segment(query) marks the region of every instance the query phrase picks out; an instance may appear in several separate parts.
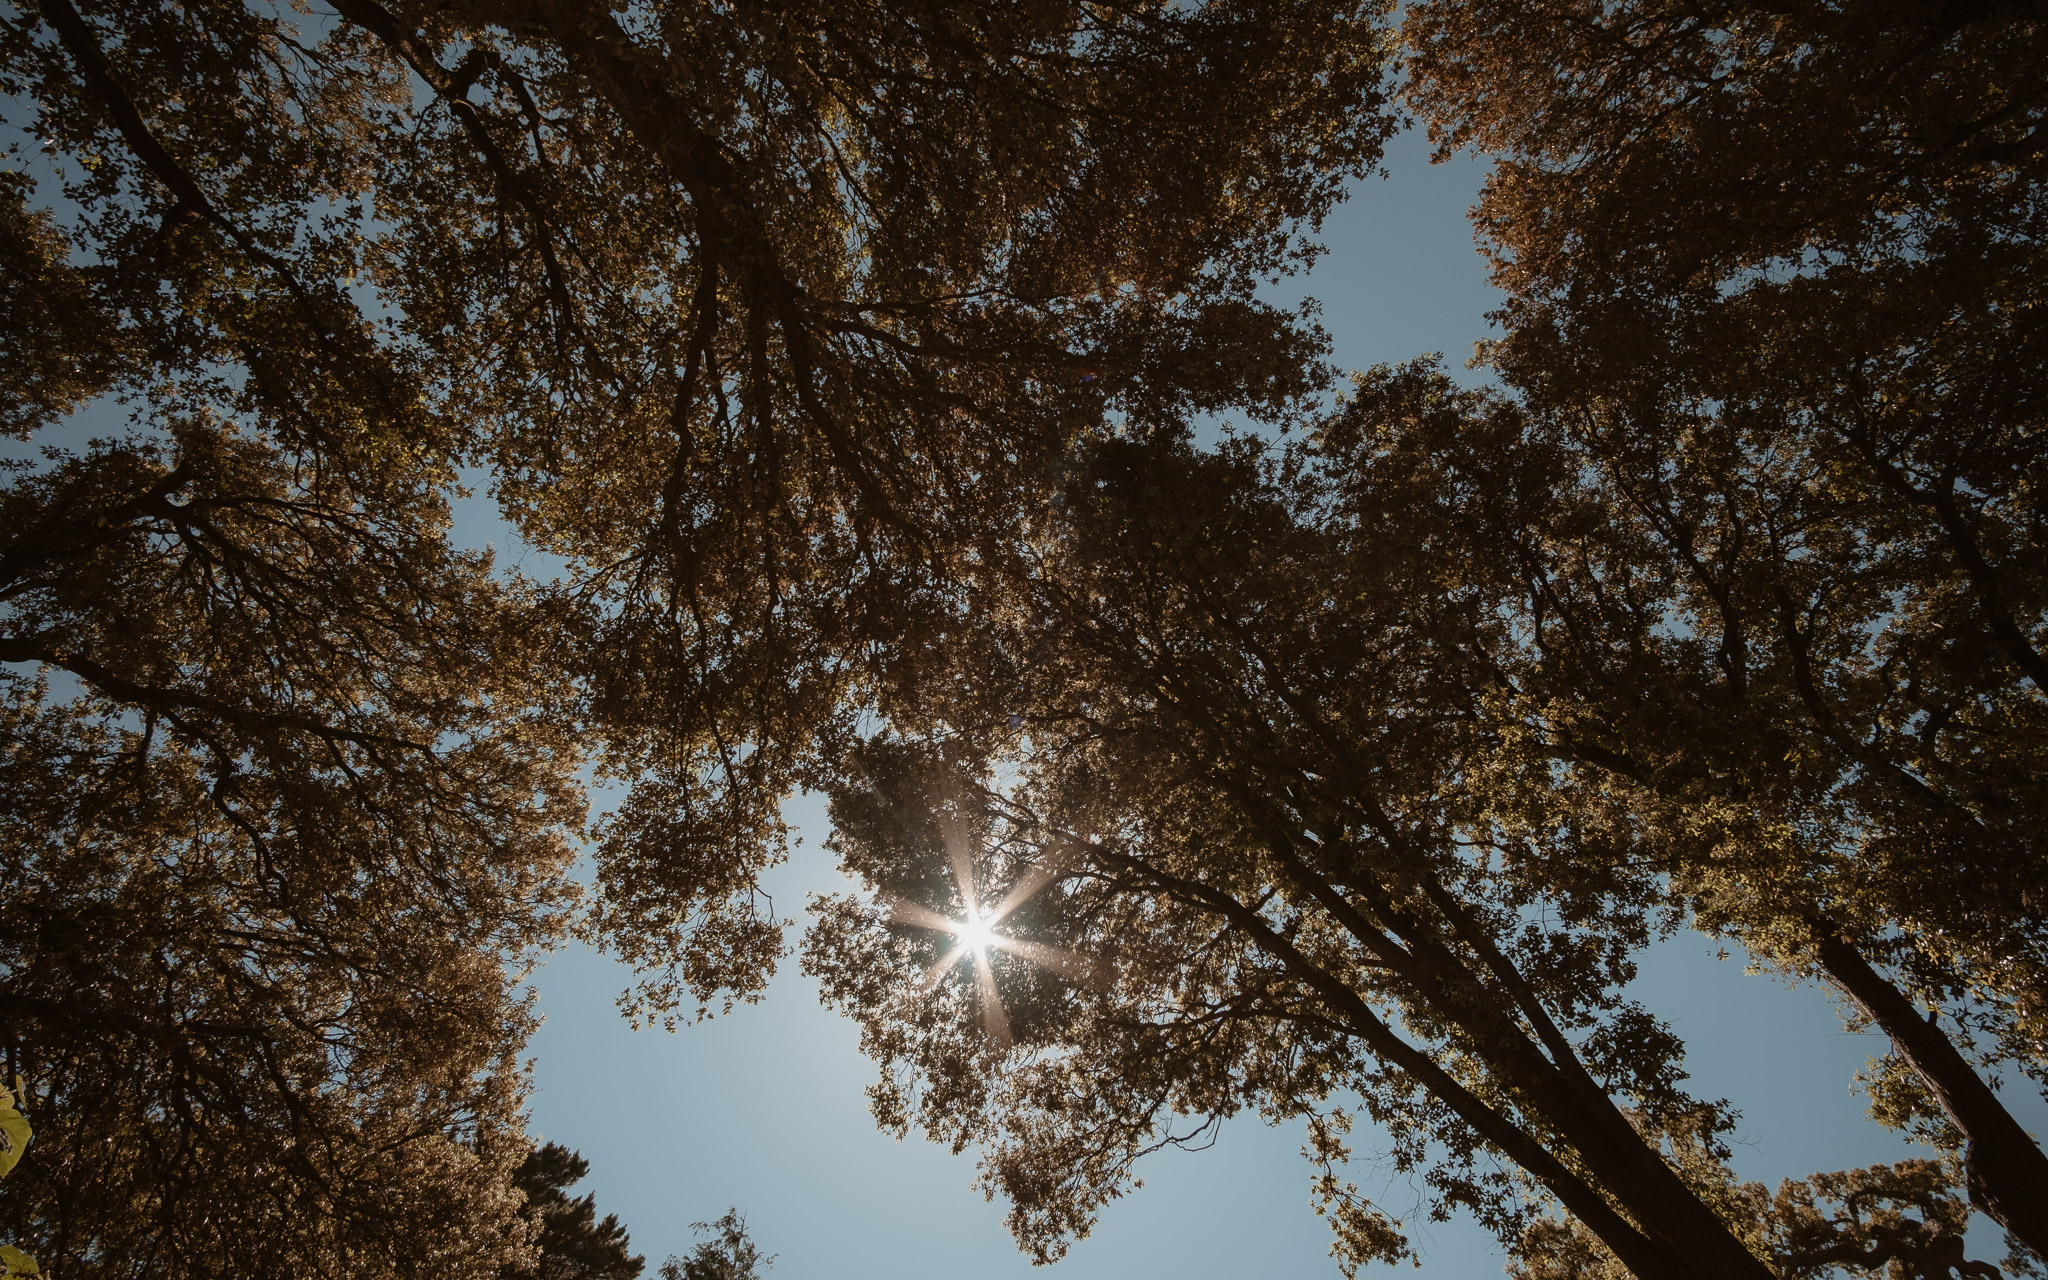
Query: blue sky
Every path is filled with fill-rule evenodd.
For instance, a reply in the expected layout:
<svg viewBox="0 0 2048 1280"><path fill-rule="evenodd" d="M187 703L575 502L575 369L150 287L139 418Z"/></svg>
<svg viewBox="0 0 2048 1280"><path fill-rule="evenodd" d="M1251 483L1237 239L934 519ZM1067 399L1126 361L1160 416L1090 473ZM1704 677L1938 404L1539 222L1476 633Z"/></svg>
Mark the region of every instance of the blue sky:
<svg viewBox="0 0 2048 1280"><path fill-rule="evenodd" d="M1033 1273L1001 1225L1002 1209L970 1189L975 1160L913 1137L901 1143L873 1128L862 1093L874 1069L858 1052L854 1027L819 1006L815 985L787 964L759 1004L677 1032L631 1032L612 1004L630 975L580 947L556 956L536 978L545 1022L533 1043L535 1132L583 1151L600 1210L619 1213L652 1266L692 1244L690 1225L738 1207L781 1280L948 1280ZM1823 991L1745 972L1740 959L1716 960L1714 943L1686 934L1649 955L1637 991L1688 1039L1693 1077L1704 1095L1730 1097L1743 1112L1735 1164L1744 1176L1766 1180L1901 1158L1915 1150L1866 1121L1851 1079L1882 1040L1844 1031ZM1308 279L1275 296L1317 296L1341 366L1356 368L1439 350L1454 369L1462 365L1496 301L1465 217L1484 171L1467 158L1432 167L1422 138L1410 132L1390 145L1387 178L1363 181L1324 229L1331 250ZM1145 1185L1108 1208L1095 1231L1042 1280L1336 1276L1325 1227L1312 1211L1300 1132L1243 1115L1225 1123L1213 1148L1160 1153L1141 1167ZM1373 1134L1359 1130L1353 1181L1416 1228L1432 1278L1500 1275L1499 1250L1469 1222L1419 1223L1419 1190L1372 1163ZM767 884L782 915L798 915L810 894L849 889L819 848L827 830L821 802L801 796L787 810L806 841ZM2029 1093L2021 1118L2036 1133L2048 1128L2048 1111ZM2000 1256L1993 1233L1977 1232L1977 1256Z"/></svg>

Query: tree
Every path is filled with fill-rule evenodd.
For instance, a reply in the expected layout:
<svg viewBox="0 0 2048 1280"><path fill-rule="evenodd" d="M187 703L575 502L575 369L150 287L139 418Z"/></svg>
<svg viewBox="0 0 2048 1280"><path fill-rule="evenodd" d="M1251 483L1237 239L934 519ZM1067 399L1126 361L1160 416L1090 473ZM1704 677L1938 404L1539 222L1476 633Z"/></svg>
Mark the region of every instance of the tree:
<svg viewBox="0 0 2048 1280"><path fill-rule="evenodd" d="M735 1209L712 1223L694 1223L693 1230L709 1238L701 1240L687 1258L669 1257L660 1269L661 1280L761 1280L774 1260L774 1255L762 1255L747 1234L745 1220Z"/></svg>
<svg viewBox="0 0 2048 1280"><path fill-rule="evenodd" d="M2037 1078L2044 1058L2043 757L2048 548L2042 545L2042 129L2048 101L2039 18L2021 5L1513 6L1421 5L1409 16L1417 102L1443 147L1471 144L1501 157L1477 215L1511 299L1493 361L1597 476L1587 509L1613 514L1531 549L1528 569L1551 660L1531 692L1556 706L1546 730L1582 773L1607 776L1617 803L1657 823L1700 918L1792 971L1824 973L1897 1050L1875 1083L1877 1111L1965 1151L1972 1198L2038 1253L2048 1249L2048 1162L1972 1067L2004 1061Z"/></svg>
<svg viewBox="0 0 2048 1280"><path fill-rule="evenodd" d="M532 1266L507 1267L505 1277L531 1276L539 1280L635 1280L644 1268L644 1258L630 1253L627 1231L613 1213L597 1220L593 1193L570 1199L566 1190L587 1176L589 1165L577 1152L551 1142L534 1149L518 1169L514 1182L526 1196L528 1211L539 1215L540 1231L536 1240L537 1256Z"/></svg>
<svg viewBox="0 0 2048 1280"><path fill-rule="evenodd" d="M345 1255L360 1274L492 1274L520 1249L511 1176L520 1156L522 1077L514 1056L534 1021L518 986L523 964L560 934L573 896L563 877L580 802L561 728L539 720L530 612L481 555L452 553L436 533L431 495L407 506L298 469L276 451L199 425L172 442L108 442L17 477L5 494L5 657L12 663L0 712L4 901L0 909L1 1010L37 1092L42 1157L7 1185L37 1255L75 1275L270 1273L311 1268Z"/></svg>
<svg viewBox="0 0 2048 1280"><path fill-rule="evenodd" d="M586 712L607 746L607 768L634 783L598 847L604 936L649 973L635 1007L651 1017L759 991L783 942L755 878L782 854L781 800L818 773L861 710L920 696L897 637L949 627L953 578L974 574L979 545L1043 501L1065 443L1124 413L1170 417L1234 407L1277 416L1318 381L1315 338L1253 299L1255 281L1304 257L1291 232L1319 217L1383 138L1377 4L1291 2L1236 5L681 6L635 26L575 3L507 16L482 6L459 39L490 40L501 23L525 46L474 63L492 93L502 166L465 121L435 116L392 214L407 229L397 299L466 375L453 403L492 428L500 497L531 541L569 558L585 613ZM495 164L526 174L523 257L506 258L505 240L443 216L471 204L438 185L455 172L483 202L513 202ZM548 236L577 247L557 290L544 248ZM574 367L531 340L529 316L544 315ZM432 33L453 60L458 32Z"/></svg>
<svg viewBox="0 0 2048 1280"><path fill-rule="evenodd" d="M883 1125L991 1147L984 1176L1012 1200L1011 1227L1040 1258L1056 1255L1149 1150L1206 1134L1173 1129L1175 1116L1305 1116L1346 1268L1411 1252L1403 1226L1338 1177L1354 1113L1386 1129L1392 1162L1430 1187L1433 1217L1464 1207L1500 1236L1525 1274L1731 1275L1824 1270L1835 1261L1966 1268L1950 1169L1930 1162L1816 1178L1772 1195L1726 1171L1728 1108L1686 1094L1680 1044L1652 1012L1621 997L1637 947L1675 921L1653 838L1566 793L1546 742L1523 719L1513 678L1530 663L1514 545L1469 511L1473 503L1540 514L1574 475L1566 453L1522 443L1525 420L1512 404L1408 372L1406 390L1432 389L1436 402L1401 404L1370 382L1302 449L1267 460L1246 444L1203 457L1167 440L1104 446L1080 462L1060 513L1023 553L1034 590L962 658L976 682L877 739L834 792L835 845L880 899L828 903L806 956L884 1069L874 1102ZM1474 485L1472 458L1523 460L1514 484ZM1848 1197L1834 1218L1813 1211L1814 1195ZM1544 1204L1562 1204L1573 1227L1538 1217Z"/></svg>
<svg viewBox="0 0 2048 1280"><path fill-rule="evenodd" d="M1473 737L1467 639L1488 630L1485 587L1466 589L1428 543L1378 519L1378 489L1417 481L1359 447L1326 473L1265 469L1248 447L1205 458L1157 441L1100 448L1081 462L1058 518L1034 542L1034 591L969 663L975 682L875 744L833 797L835 839L845 861L896 906L893 912L843 900L819 924L808 959L884 1065L876 1115L898 1130L914 1120L951 1143L993 1142L987 1177L1013 1200L1012 1227L1039 1258L1054 1256L1148 1149L1172 1140L1171 1115L1310 1114L1318 1158L1341 1161L1348 1116L1321 1110L1343 1090L1392 1133L1397 1166L1421 1171L1440 1212L1465 1206L1514 1245L1534 1196L1557 1196L1640 1274L1771 1274L1658 1150L1661 1139L1714 1145L1725 1118L1678 1091L1677 1044L1647 1013L1614 995L1651 921L1651 893L1536 896L1495 873L1499 860L1559 856L1575 833L1527 829L1457 782L1491 769L1484 736ZM1399 1225L1336 1182L1324 1180L1347 1266L1409 1252ZM971 974L937 924L974 918L977 894L1029 899L1005 914L1018 940L977 952ZM1023 1057L992 1071L1011 1039Z"/></svg>
<svg viewBox="0 0 2048 1280"><path fill-rule="evenodd" d="M1844 711L1886 679L1880 661L1910 662L1911 620L1871 618L1871 597L1925 588L1896 571L1881 578L1855 548L1882 544L1854 521L1869 510L1833 501L1789 431L1751 460L1697 424L1686 448L1658 456L1655 436L1612 450L1617 437L1579 434L1597 414L1561 414L1562 423L1523 418L1509 447L1472 445L1497 435L1505 406L1419 366L1362 378L1353 408L1407 438L1458 442L1437 454L1467 499L1431 523L1459 539L1458 555L1493 558L1503 582L1517 582L1501 608L1522 638L1492 661L1493 713L1523 737L1523 769L1550 779L1556 822L1631 833L1636 855L1701 926L1738 935L1754 952L1800 972L1822 971L1893 1036L1948 1109L1975 1127L1956 1179L2023 1240L2030 1228L2020 1201L1995 1189L2000 1176L2025 1193L2030 1181L1996 1162L2039 1155L1932 1017L1922 1018L1912 1000L1948 994L1960 1033L2010 1031L2010 1010L1974 1009L1959 988L1943 926L2034 856L2024 839L1903 848L1896 827L1920 814L1871 801L1899 779L1881 775L1883 740L1859 706L1857 728L1813 724L1816 669ZM1953 1151L1964 1143L1912 1076L1876 1078L1873 1111ZM1730 664L1728 632L1697 621L1786 609L1787 590L1802 583L1827 603L1775 636L1759 626L1736 642L1742 659ZM1995 757L2007 724L1970 717L1937 728L1956 757ZM1580 885L1603 874L1596 862L1562 871ZM1734 602L1733 614L1711 614L1703 597ZM1977 871L1958 886L1944 882L1960 868ZM1888 977L1867 956L1896 965Z"/></svg>
<svg viewBox="0 0 2048 1280"><path fill-rule="evenodd" d="M780 938L752 892L754 873L781 853L776 807L872 672L863 663L881 619L929 622L979 523L1034 504L1065 441L1121 412L1173 415L1235 407L1276 414L1318 378L1315 335L1252 299L1256 280L1304 258L1293 230L1316 221L1385 136L1378 5L1291 0L1195 5L676 5L621 12L584 3L420 9L351 0L304 24L236 5L77 7L55 0L9 28L9 90L41 106L33 130L86 173L51 185L90 215L65 228L180 349L153 358L247 365L249 408L337 446L359 423L439 466L462 455L490 464L497 495L530 542L570 564L587 715L636 789L600 846L604 936L650 971L648 1008L759 988Z"/></svg>
<svg viewBox="0 0 2048 1280"><path fill-rule="evenodd" d="M81 1274L320 1271L489 1274L518 1261L519 967L567 927L566 842L581 814L572 776L587 743L638 787L605 832L592 930L650 972L643 1010L758 992L782 947L753 876L781 852L776 807L859 710L916 683L873 642L941 618L984 533L1034 508L1067 441L1133 411L1169 417L1232 407L1283 416L1322 376L1313 326L1255 302L1256 280L1302 261L1309 229L1384 136L1382 8L1344 3L949 5L390 6L346 0L327 11L48 0L0 19L0 94L19 137L1 205L9 433L46 440L82 407L125 407L130 430L9 471L0 652L7 674L7 1011L39 1078L55 1160L19 1181L47 1255ZM462 463L478 464L527 538L568 565L565 584L543 591L447 545L448 499Z"/></svg>
<svg viewBox="0 0 2048 1280"><path fill-rule="evenodd" d="M6 291L12 435L48 439L80 405L119 395L133 408L129 435L60 445L7 468L0 549L0 826L4 831L0 1013L35 1091L44 1157L7 1183L11 1214L42 1259L80 1276L351 1273L490 1276L525 1249L511 1177L524 1149L518 1052L533 1022L518 985L524 964L562 934L573 895L563 879L582 805L565 725L535 715L542 658L531 590L446 543L448 456L415 376L352 311L337 274L348 240L318 220L251 222L245 206L263 189L323 200L340 188L348 120L362 105L346 84L298 115L277 99L240 100L232 55L253 56L245 23L208 59L163 61L196 14L137 9L117 68L75 10L52 5L44 28L10 17L3 47L10 103L33 83L73 129L45 133L71 168L8 182ZM247 186L204 167L213 195L162 144L166 103L129 92L142 67L178 80L183 122L239 137Z"/></svg>

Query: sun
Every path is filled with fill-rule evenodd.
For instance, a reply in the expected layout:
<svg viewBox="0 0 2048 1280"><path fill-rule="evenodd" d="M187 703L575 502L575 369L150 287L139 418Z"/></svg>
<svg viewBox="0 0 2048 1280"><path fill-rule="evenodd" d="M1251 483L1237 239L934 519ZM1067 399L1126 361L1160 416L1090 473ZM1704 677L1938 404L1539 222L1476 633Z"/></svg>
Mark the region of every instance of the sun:
<svg viewBox="0 0 2048 1280"><path fill-rule="evenodd" d="M998 938L993 929L994 921L986 917L979 911L970 910L966 918L950 922L947 927L959 941L962 948L977 954L984 954L997 944Z"/></svg>
<svg viewBox="0 0 2048 1280"><path fill-rule="evenodd" d="M1030 868L994 906L986 906L978 889L965 833L956 826L947 831L946 846L963 912L960 918L950 918L921 904L886 893L881 894L890 922L952 935L954 943L925 973L926 984L936 984L963 960L971 960L981 1023L989 1040L1003 1049L1011 1045L1011 1035L990 957L998 949L1030 964L1079 983L1101 983L1103 975L1093 960L1053 946L995 931L1015 910L1065 874L1056 862Z"/></svg>

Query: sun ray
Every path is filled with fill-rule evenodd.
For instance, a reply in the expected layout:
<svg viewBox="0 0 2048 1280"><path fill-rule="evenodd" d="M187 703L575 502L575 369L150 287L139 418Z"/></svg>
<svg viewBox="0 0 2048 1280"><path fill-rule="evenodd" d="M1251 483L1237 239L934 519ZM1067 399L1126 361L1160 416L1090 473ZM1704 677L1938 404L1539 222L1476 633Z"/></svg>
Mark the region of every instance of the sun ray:
<svg viewBox="0 0 2048 1280"><path fill-rule="evenodd" d="M1012 888L997 907L987 915L988 922L993 924L1003 919L1062 875L1060 867L1056 864L1033 866Z"/></svg>
<svg viewBox="0 0 2048 1280"><path fill-rule="evenodd" d="M965 824L960 818L954 817L942 821L942 833L966 919L980 919L980 905L977 898L975 879L967 843Z"/></svg>
<svg viewBox="0 0 2048 1280"><path fill-rule="evenodd" d="M953 931L957 922L919 904L890 895L884 895L889 907L888 916L891 922L943 932Z"/></svg>
<svg viewBox="0 0 2048 1280"><path fill-rule="evenodd" d="M1007 1016L995 983L992 966L985 950L975 949L973 955L982 1026L985 1034L1000 1049L1007 1049L1013 1042Z"/></svg>
<svg viewBox="0 0 2048 1280"><path fill-rule="evenodd" d="M1075 983L1101 987L1108 979L1099 963L1071 951L994 932L1000 922L1065 873L1060 859L1029 868L991 910L984 911L978 894L965 823L953 817L941 818L944 843L964 913L957 919L889 893L880 894L889 922L953 935L954 943L922 976L925 987L940 983L964 959L972 959L979 1019L984 1036L1001 1049L1008 1049L1015 1040L995 977L990 953L999 949Z"/></svg>
<svg viewBox="0 0 2048 1280"><path fill-rule="evenodd" d="M1104 976L1098 963L1077 953L1025 939L996 937L991 945L1016 955L1041 968L1074 982L1095 986L1103 985Z"/></svg>
<svg viewBox="0 0 2048 1280"><path fill-rule="evenodd" d="M970 949L964 945L956 945L926 971L925 980L926 985L934 985L953 969L962 958L969 954Z"/></svg>

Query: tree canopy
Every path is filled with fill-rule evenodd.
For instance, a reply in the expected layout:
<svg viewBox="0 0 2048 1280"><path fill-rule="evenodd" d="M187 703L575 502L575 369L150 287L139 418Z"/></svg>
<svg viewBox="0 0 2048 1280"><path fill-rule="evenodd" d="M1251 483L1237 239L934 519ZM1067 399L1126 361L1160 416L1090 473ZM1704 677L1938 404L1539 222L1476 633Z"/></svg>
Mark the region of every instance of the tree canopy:
<svg viewBox="0 0 2048 1280"><path fill-rule="evenodd" d="M88 1274L161 1273L181 1266L260 1274L339 1249L397 1270L519 1244L475 1238L473 1218L496 1219L523 1146L515 1051L533 1022L517 965L560 932L572 897L562 879L581 800L563 727L539 716L540 682L518 592L492 580L486 558L446 548L432 494L373 504L340 476L310 476L263 443L200 427L157 441L106 442L15 474L5 498L7 622L7 684L4 716L4 1012L41 1110L44 1157L13 1179L45 1263Z"/></svg>
<svg viewBox="0 0 2048 1280"><path fill-rule="evenodd" d="M50 1159L8 1183L42 1257L80 1275L287 1273L494 1275L529 1256L518 1210L526 965L575 924L647 970L645 1013L758 992L782 947L753 877L782 853L778 806L860 708L915 683L876 642L935 617L979 539L1031 507L1066 443L1124 414L1290 413L1324 375L1313 325L1257 302L1257 281L1306 260L1308 231L1386 135L1379 7L1303 0L1202 4L513 6L49 3L0 17L0 96L15 138L4 184L7 432L50 449L9 463L0 656L7 666L4 1007L44 1113ZM538 585L449 540L450 502L466 465L561 577ZM594 762L635 789L598 836L598 894L582 903L563 874L585 820L576 771ZM126 422L76 440L76 414Z"/></svg>
<svg viewBox="0 0 2048 1280"><path fill-rule="evenodd" d="M835 847L876 895L828 903L806 956L884 1069L874 1096L882 1124L989 1149L983 1176L1013 1202L1012 1227L1039 1257L1056 1256L1152 1149L1202 1136L1180 1117L1307 1116L1321 1192L1347 1266L1408 1255L1408 1231L1338 1175L1355 1116L1372 1120L1385 1156L1429 1188L1432 1214L1467 1209L1497 1233L1525 1275L1826 1274L1835 1264L1986 1273L1962 1254L1963 1184L2022 1240L2033 1223L1995 1195L2000 1171L1973 1148L1965 1170L1934 1161L1819 1175L1771 1194L1728 1170L1731 1105L1686 1092L1682 1044L1654 1012L1625 996L1641 946L1686 919L1751 937L1698 900L1701 881L1771 878L1780 929L1830 904L1826 886L1799 891L1822 853L1786 830L1772 859L1734 842L1760 823L1689 799L1693 830L1659 796L1623 796L1555 727L1591 695L1552 685L1550 598L1531 586L1531 559L1579 552L1633 527L1591 464L1501 396L1461 391L1428 366L1375 372L1305 446L1272 455L1246 442L1209 454L1155 442L1106 444L1079 461L1065 501L1034 540L1030 595L990 609L953 694L869 745L834 795ZM1829 969L1888 1028L1886 1002L1912 1003L1839 931ZM1936 1023L1915 1019L1961 1074L1926 1071L1932 1086L1993 1097ZM1654 584L1662 561L1646 555L1625 568ZM1540 1216L1547 1204L1569 1211L1569 1229Z"/></svg>
<svg viewBox="0 0 2048 1280"><path fill-rule="evenodd" d="M2048 546L2043 546L2042 131L2048 100L2040 19L2027 5L1420 5L1406 16L1417 102L1442 145L1476 144L1499 157L1475 217L1510 299L1492 359L1593 472L1608 528L1530 551L1526 572L1546 620L1547 670L1531 692L1563 695L1546 726L1591 784L1659 830L1698 918L1793 971L1825 973L1897 1049L1878 1080L1878 1112L1966 1150L1973 1198L2039 1252L2048 1248L2048 1160L1979 1082L1965 1055L2043 1078L2042 803Z"/></svg>
<svg viewBox="0 0 2048 1280"><path fill-rule="evenodd" d="M972 704L894 726L914 742L842 788L838 838L882 905L841 904L818 931L813 960L885 1064L881 1118L999 1144L987 1168L1034 1245L1076 1230L1179 1115L1259 1105L1280 1117L1353 1089L1391 1133L1396 1167L1427 1169L1437 1208L1478 1206L1530 1274L1820 1268L1988 1275L1961 1253L1962 1196L2009 1229L2020 1268L2048 1242L2048 1162L1985 1079L2000 1064L2040 1077L2042 636L2038 323L2041 70L2038 18L2020 7L1441 4L1409 9L1410 97L1446 148L1473 144L1498 158L1476 218L1509 301L1486 357L1512 396L1465 394L1427 368L1374 371L1298 454L1101 469L1035 545L1032 605L1005 618L1022 726ZM1949 1160L1816 1176L1771 1196L1718 1168L1717 1111L1684 1098L1677 1050L1647 1013L1612 1002L1641 940L1679 920L1736 937L1767 964L1826 978L1895 1048L1869 1081L1874 1113L1949 1152ZM1609 1174L1543 1103L1543 1076L1584 1063L1747 1258L1641 1202L1662 1174ZM976 1010L1048 979L1008 977L1047 944L1098 960L1029 1047L1043 1073L972 1086ZM965 866L946 877L948 840L1056 904L1017 913L1015 956L938 982L930 927L974 909ZM1541 1046L1512 1063L1419 974L1445 940L1478 1006ZM1370 1208L1337 1216L1342 1252L1395 1257L1402 1233ZM1615 945L1605 970L1535 960L1515 946L1575 950L1570 928ZM1511 1125L1428 1152L1429 1107ZM1580 1218L1570 1227L1517 1215L1532 1183ZM972 815L954 832L905 815L950 802ZM1479 1191L1475 1151L1519 1164ZM1411 1102L1405 1115L1365 1083L1393 1079ZM1615 1043L1653 1091L1597 1056ZM1042 690L1017 670L1057 670Z"/></svg>
<svg viewBox="0 0 2048 1280"><path fill-rule="evenodd" d="M523 1137L529 966L574 931L637 967L629 1014L666 1023L759 994L786 946L758 878L786 853L780 806L799 787L831 795L835 852L873 894L822 903L804 955L883 1067L876 1118L983 1150L1025 1248L1054 1258L1151 1151L1244 1109L1307 1121L1318 1196L1346 1268L1409 1256L1411 1232L1345 1178L1354 1123L1367 1120L1439 1214L1473 1213L1527 1277L1992 1275L1962 1247L1973 1207L2008 1229L2017 1270L2048 1254L2048 1160L1991 1089L1993 1071L2043 1072L2048 599L2039 288L2048 39L2036 5L1817 0L1775 5L1425 0L1393 19L1379 0L428 4L333 0L327 8L44 0L0 18L0 108L19 133L0 183L1 430L20 443L0 490L1 1013L34 1090L39 1158L7 1179L37 1255L76 1275L637 1275L621 1226L568 1195L581 1159ZM1729 1166L1730 1104L1688 1092L1680 1040L1625 990L1649 941L1689 925L1739 940L1761 963L1826 980L1895 1047L1867 1082L1876 1116L1931 1142L1936 1157L1757 1186ZM1395 85L1441 145L1494 158L1476 222L1506 296L1490 391L1462 390L1429 361L1363 373L1334 404L1325 335L1259 289L1314 259L1316 225L1396 127ZM534 581L452 536L462 486L481 488L550 571ZM663 1276L750 1276L766 1265L733 1213ZM589 823L581 782L625 782L617 809ZM566 874L585 838L595 863L587 892Z"/></svg>

